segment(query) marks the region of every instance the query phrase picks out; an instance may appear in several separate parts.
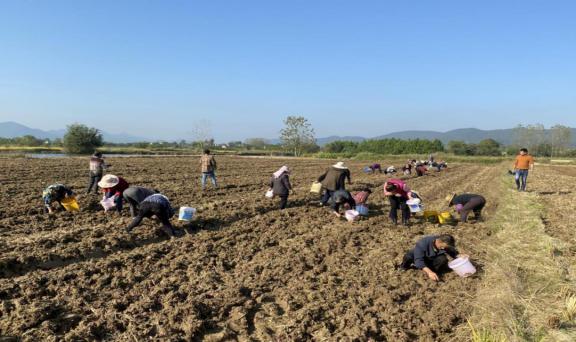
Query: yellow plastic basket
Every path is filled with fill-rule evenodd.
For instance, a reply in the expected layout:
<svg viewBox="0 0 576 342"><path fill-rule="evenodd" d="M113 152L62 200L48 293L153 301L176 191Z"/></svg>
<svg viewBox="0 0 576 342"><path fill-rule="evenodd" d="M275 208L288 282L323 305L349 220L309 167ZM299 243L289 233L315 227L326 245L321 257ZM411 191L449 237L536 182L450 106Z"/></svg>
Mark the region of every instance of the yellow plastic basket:
<svg viewBox="0 0 576 342"><path fill-rule="evenodd" d="M451 223L454 220L450 212L446 211L445 211L438 214L438 222L441 224Z"/></svg>
<svg viewBox="0 0 576 342"><path fill-rule="evenodd" d="M79 205L75 198L73 197L68 197L66 198L65 198L60 202L66 211L78 211L80 210Z"/></svg>

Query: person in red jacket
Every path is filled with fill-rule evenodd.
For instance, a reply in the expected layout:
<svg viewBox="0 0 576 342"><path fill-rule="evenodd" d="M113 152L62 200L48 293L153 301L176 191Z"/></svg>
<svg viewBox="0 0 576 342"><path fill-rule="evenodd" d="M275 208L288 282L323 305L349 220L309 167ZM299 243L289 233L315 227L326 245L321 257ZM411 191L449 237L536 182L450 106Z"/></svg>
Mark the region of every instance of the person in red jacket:
<svg viewBox="0 0 576 342"><path fill-rule="evenodd" d="M397 210L401 208L402 216L402 221L403 225L407 226L409 225L410 211L408 206L406 202L408 199L412 199L412 195L411 191L405 182L399 179L390 179L384 183L384 195L389 198L390 203L391 207L389 214L390 219L392 220L393 224L397 225Z"/></svg>
<svg viewBox="0 0 576 342"><path fill-rule="evenodd" d="M116 206L116 210L119 215L122 209L123 201L123 193L129 186L128 182L122 178L114 175L109 174L104 176L98 184L99 187L103 189L105 199L113 197Z"/></svg>

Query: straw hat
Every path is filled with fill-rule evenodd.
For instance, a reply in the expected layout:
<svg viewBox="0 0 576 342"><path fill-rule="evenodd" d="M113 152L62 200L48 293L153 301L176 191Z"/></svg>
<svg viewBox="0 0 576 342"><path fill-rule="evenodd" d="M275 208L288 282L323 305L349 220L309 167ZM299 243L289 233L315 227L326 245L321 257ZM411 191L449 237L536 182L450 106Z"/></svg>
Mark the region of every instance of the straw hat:
<svg viewBox="0 0 576 342"><path fill-rule="evenodd" d="M117 176L109 174L107 174L102 178L100 182L98 182L98 186L102 188L111 188L119 184L119 179Z"/></svg>
<svg viewBox="0 0 576 342"><path fill-rule="evenodd" d="M348 169L344 164L344 162L340 162L342 161L338 162L334 165L333 166L334 168L343 169Z"/></svg>
<svg viewBox="0 0 576 342"><path fill-rule="evenodd" d="M452 194L447 196L445 199L448 203L447 202L448 206L449 206L453 205L452 204L453 199L456 197L456 193L454 193Z"/></svg>

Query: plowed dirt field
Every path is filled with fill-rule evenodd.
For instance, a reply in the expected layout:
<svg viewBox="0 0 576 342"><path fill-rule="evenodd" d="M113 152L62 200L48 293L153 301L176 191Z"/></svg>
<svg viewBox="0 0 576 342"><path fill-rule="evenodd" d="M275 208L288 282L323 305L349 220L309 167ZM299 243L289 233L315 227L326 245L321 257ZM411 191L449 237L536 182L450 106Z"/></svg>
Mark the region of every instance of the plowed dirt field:
<svg viewBox="0 0 576 342"><path fill-rule="evenodd" d="M499 167L456 164L443 171L417 178L404 176L411 188L419 191L429 209L445 209L444 198L451 191L482 193L488 200L484 222L441 227L413 219L411 227L393 226L387 217L389 206L380 188L388 177L382 174L368 175L361 172L364 163L350 162L354 190L368 185L374 192L370 199L370 217L351 224L332 215L329 210L318 206L318 196L309 193L310 184L334 161L324 160L218 157L220 189L200 193L198 157L110 158L111 173L123 176L130 184L160 189L175 206L190 206L198 209L197 217L192 224L173 223L184 233L173 240L162 235L156 222L149 220L129 234L123 229L131 221L126 207L122 217L103 212L99 205L99 195L83 195L87 180L87 159L3 159L0 175L0 336L19 338L25 341L50 341L107 340L130 341L152 340L267 341L340 340L432 341L455 339L456 325L465 324L471 301L482 275L482 250L476 245L489 234L490 217L498 204L498 194L491 184L501 171ZM404 253L422 236L448 231L456 237L459 250L471 255L479 267L479 274L465 279L447 273L439 283L432 282L421 272L395 270ZM51 217L42 212L41 193L46 186L58 182L71 185L80 195L80 213L58 212ZM284 163L293 168L291 180L296 189L285 212L277 210L277 201L264 198L269 176ZM401 160L380 162L401 166Z"/></svg>

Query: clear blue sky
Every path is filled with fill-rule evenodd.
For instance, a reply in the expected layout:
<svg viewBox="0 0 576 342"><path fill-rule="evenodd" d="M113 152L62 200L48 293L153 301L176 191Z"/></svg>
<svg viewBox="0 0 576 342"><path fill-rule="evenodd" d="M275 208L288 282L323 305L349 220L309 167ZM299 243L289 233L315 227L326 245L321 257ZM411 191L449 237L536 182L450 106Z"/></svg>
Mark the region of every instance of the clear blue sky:
<svg viewBox="0 0 576 342"><path fill-rule="evenodd" d="M214 137L219 141L259 137L276 138L286 114L298 114L309 118L319 137L330 135L360 135L368 137L401 130L421 129L444 130L467 127L486 129L513 127L519 123L565 124L576 127L576 1L333 1L244 1L50 0L0 0L0 121L12 120L40 129L57 129L76 121L108 131L172 140L189 137L195 121L208 120Z"/></svg>

